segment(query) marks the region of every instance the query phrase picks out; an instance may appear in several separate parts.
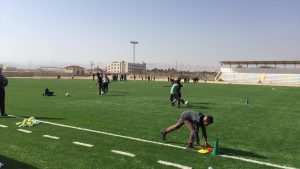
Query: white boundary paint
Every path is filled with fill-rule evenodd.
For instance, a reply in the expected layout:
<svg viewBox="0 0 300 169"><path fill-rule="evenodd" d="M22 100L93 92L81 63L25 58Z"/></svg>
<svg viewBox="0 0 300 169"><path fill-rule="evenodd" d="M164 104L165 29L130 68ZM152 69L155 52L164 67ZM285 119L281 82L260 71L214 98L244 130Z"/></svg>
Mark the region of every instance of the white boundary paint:
<svg viewBox="0 0 300 169"><path fill-rule="evenodd" d="M0 123L0 127L5 128L9 127L8 126L2 125Z"/></svg>
<svg viewBox="0 0 300 169"><path fill-rule="evenodd" d="M130 153L116 150L111 150L111 152L118 154L127 156L131 157L135 157L135 154Z"/></svg>
<svg viewBox="0 0 300 169"><path fill-rule="evenodd" d="M171 147L176 148L182 149L186 149L186 147L176 146L178 145L167 144L159 142L151 141L138 138L131 137L127 136L120 135L106 132L89 129L83 128L67 125L56 123L45 121L39 121L46 124L68 128L84 131L95 133L112 136L115 137L123 138L127 139L132 140L149 143ZM296 169L298 168L284 166L270 163L258 161L250 159L239 157L234 156L230 155L218 155L225 158L228 158L243 161L256 164L274 167L276 168L287 169ZM24 118L16 116L12 115L9 115L9 116L22 119Z"/></svg>
<svg viewBox="0 0 300 169"><path fill-rule="evenodd" d="M93 147L95 145L84 143L83 143L75 141L74 143L73 141L74 144L83 146L88 147Z"/></svg>
<svg viewBox="0 0 300 169"><path fill-rule="evenodd" d="M229 158L243 161L253 163L264 165L277 168L286 169L298 169L296 168L290 167L278 165L264 162L262 162L250 159L247 159L239 157L232 156L226 155L219 155L226 158Z"/></svg>
<svg viewBox="0 0 300 169"><path fill-rule="evenodd" d="M57 139L61 139L59 137L48 135L43 135L43 137L54 139L59 140Z"/></svg>
<svg viewBox="0 0 300 169"><path fill-rule="evenodd" d="M18 131L26 133L32 133L32 131L21 129L17 129Z"/></svg>
<svg viewBox="0 0 300 169"><path fill-rule="evenodd" d="M160 160L158 161L157 162L157 163L169 166L171 166L182 169L192 169L192 167L185 166L178 164L165 161Z"/></svg>

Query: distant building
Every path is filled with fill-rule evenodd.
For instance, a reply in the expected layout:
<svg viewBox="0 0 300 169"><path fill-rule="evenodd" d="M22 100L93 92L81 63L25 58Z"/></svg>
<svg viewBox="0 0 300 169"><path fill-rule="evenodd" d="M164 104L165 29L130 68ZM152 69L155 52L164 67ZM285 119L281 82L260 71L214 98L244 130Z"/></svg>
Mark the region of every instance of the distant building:
<svg viewBox="0 0 300 169"><path fill-rule="evenodd" d="M85 68L79 66L73 65L69 66L68 66L63 69L65 69L65 73L69 73L75 75L84 75L85 71Z"/></svg>
<svg viewBox="0 0 300 169"><path fill-rule="evenodd" d="M119 62L117 61L115 61L108 65L106 69L107 73L126 73L133 74L133 73L137 74L141 74L146 72L146 63L131 63L123 61Z"/></svg>

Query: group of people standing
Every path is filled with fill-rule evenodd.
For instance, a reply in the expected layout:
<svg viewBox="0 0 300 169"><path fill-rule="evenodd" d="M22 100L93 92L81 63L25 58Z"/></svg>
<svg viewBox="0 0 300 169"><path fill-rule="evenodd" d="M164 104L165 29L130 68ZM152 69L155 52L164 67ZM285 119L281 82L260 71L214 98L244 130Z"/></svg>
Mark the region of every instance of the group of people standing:
<svg viewBox="0 0 300 169"><path fill-rule="evenodd" d="M103 95L107 93L108 91L108 86L110 82L108 76L106 75L102 75L99 73L96 74L98 79L97 82L97 83L99 87L98 95Z"/></svg>

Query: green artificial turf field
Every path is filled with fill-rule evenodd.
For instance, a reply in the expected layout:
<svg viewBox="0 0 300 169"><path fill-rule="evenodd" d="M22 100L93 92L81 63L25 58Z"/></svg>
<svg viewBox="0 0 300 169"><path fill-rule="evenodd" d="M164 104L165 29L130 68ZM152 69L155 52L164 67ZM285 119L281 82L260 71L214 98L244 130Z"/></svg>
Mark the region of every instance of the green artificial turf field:
<svg viewBox="0 0 300 169"><path fill-rule="evenodd" d="M190 102L189 106L184 105L180 108L172 107L169 100L169 87L167 82L150 82L142 81L112 82L109 87L109 94L102 96L98 96L96 82L91 80L35 79L9 79L9 85L6 89L6 105L7 113L17 116L28 117L33 116L40 120L115 134L110 135L43 123L37 126L23 129L31 131L33 133L25 133L18 131L15 123L23 119L8 117L0 117L0 125L9 126L6 128L0 127L0 162L4 163L4 169L92 169L109 168L113 169L152 168L175 168L171 166L159 164L158 160L170 162L194 168L205 169L209 167L215 169L224 168L228 169L249 168L274 168L272 167L223 157L199 154L195 151L155 144L159 142L184 147L189 135L188 130L185 126L167 136L167 141L163 142L159 134L162 129L178 121L181 112L185 110L196 110L214 116L214 124L207 128L208 136L211 145L217 139L219 140L220 154L225 154L246 159L250 159L271 164L296 168L300 168L300 88L292 87L259 86L237 85L199 84L187 84L182 88L183 98ZM50 97L40 96L46 87L55 92L56 96ZM133 153L135 158L113 153L110 150L115 150ZM116 134L155 142L153 143L117 137ZM93 147L88 147L72 144L76 141L93 145ZM59 140L42 137L48 135L59 137ZM65 96L66 91L70 93L70 97ZM249 98L249 105L244 101Z"/></svg>

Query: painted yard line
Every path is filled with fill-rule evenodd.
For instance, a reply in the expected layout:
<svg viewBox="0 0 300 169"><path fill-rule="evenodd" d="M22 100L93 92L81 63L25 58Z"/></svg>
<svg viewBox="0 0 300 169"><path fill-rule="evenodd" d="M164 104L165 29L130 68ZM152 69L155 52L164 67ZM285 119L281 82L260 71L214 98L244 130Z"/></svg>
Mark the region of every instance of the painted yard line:
<svg viewBox="0 0 300 169"><path fill-rule="evenodd" d="M150 143L155 144L167 146L172 147L183 149L186 149L186 147L183 147L175 145L169 144L158 142L146 140L132 137L120 135L111 133L105 132L89 129L83 128L72 126L56 123L54 123L46 121L40 121L40 122L53 125L63 127L70 128L78 130L86 131L95 133L107 135L117 137L124 138L137 141Z"/></svg>
<svg viewBox="0 0 300 169"><path fill-rule="evenodd" d="M143 142L150 143L160 145L177 148L182 149L186 149L186 147L176 146L178 145L167 144L159 142L151 141L137 138L120 135L111 133L105 132L89 129L72 126L56 123L45 121L39 121L46 124L68 128L79 130L96 133L106 135L128 139ZM270 166L273 165L273 167L277 168L288 169L298 169L296 168L291 167L287 168L282 168L287 166L283 166L275 164L258 161L240 157L225 155L219 155L226 158L236 159L234 160L239 160L251 163L257 164ZM22 119L24 118L16 116L12 115L9 115L9 116Z"/></svg>
<svg viewBox="0 0 300 169"><path fill-rule="evenodd" d="M169 166L171 166L182 169L192 169L192 167L185 166L178 164L165 161L163 161L159 160L158 162L157 160L157 163Z"/></svg>
<svg viewBox="0 0 300 169"><path fill-rule="evenodd" d="M9 126L1 125L0 126L0 127L5 128L7 128Z"/></svg>
<svg viewBox="0 0 300 169"><path fill-rule="evenodd" d="M135 157L135 154L130 153L116 150L111 150L111 152L118 154L127 156L131 157Z"/></svg>
<svg viewBox="0 0 300 169"><path fill-rule="evenodd" d="M17 129L18 131L26 133L32 133L32 131L21 129Z"/></svg>
<svg viewBox="0 0 300 169"><path fill-rule="evenodd" d="M59 137L48 135L43 135L43 137L54 139L57 139L55 140L60 139Z"/></svg>
<svg viewBox="0 0 300 169"><path fill-rule="evenodd" d="M239 157L226 155L219 155L226 158L227 158L239 160L252 163L259 164L272 167L276 168L287 169L297 169L297 168L285 166L278 165L264 162L254 160L250 159L247 159Z"/></svg>
<svg viewBox="0 0 300 169"><path fill-rule="evenodd" d="M88 147L93 147L94 145L89 144L85 143L77 142L73 142L74 144L83 146Z"/></svg>

